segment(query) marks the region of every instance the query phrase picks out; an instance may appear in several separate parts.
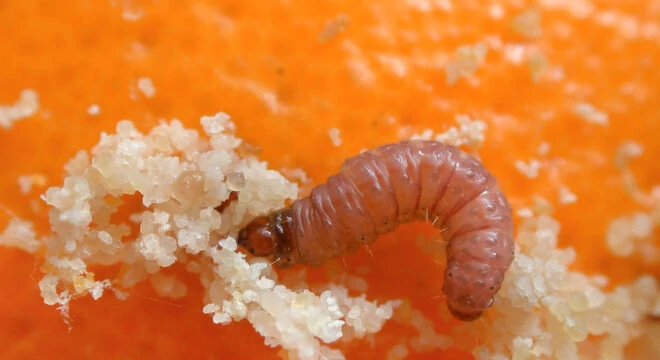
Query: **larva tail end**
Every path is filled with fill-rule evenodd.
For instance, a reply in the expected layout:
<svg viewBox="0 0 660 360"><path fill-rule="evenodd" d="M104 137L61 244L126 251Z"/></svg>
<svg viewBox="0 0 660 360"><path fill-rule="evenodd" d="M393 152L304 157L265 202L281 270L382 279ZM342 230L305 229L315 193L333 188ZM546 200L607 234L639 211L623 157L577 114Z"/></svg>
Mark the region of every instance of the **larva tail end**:
<svg viewBox="0 0 660 360"><path fill-rule="evenodd" d="M476 261L458 262L450 259L445 275L443 290L447 297L447 306L454 317L463 321L471 321L477 319L488 309L493 305L495 296L499 290L504 275L504 271Z"/></svg>
<svg viewBox="0 0 660 360"><path fill-rule="evenodd" d="M465 311L459 310L455 308L448 304L448 308L451 314L457 319L465 322L469 322L473 321L477 319L483 315L484 311Z"/></svg>

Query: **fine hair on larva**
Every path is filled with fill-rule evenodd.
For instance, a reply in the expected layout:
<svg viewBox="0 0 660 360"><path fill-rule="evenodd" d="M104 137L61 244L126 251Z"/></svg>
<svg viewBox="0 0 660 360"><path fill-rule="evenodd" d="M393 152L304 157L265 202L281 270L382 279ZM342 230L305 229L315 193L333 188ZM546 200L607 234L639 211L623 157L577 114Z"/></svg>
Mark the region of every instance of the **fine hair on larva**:
<svg viewBox="0 0 660 360"><path fill-rule="evenodd" d="M326 183L316 186L308 197L297 200L287 207L253 220L238 233L238 243L252 254L271 258L278 267L289 267L297 264L319 266L329 259L355 251L361 246L375 241L380 235L393 231L401 224L416 221L432 222L446 240L446 264L443 289L449 310L455 318L465 321L476 320L490 307L514 258L513 222L510 204L492 174L476 159L458 148L435 141L410 140L397 143L384 145L345 160L338 173L329 177Z"/></svg>

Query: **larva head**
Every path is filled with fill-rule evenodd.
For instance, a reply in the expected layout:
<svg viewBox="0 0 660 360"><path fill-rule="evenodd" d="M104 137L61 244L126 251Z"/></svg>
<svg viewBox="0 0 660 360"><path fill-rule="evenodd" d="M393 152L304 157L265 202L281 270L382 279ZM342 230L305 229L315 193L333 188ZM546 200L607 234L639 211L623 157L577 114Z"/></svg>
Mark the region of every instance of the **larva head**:
<svg viewBox="0 0 660 360"><path fill-rule="evenodd" d="M280 267L288 267L294 265L293 256L292 236L291 226L293 221L290 214L290 210L286 209L269 215L259 217L253 220L244 228L239 232L237 241L238 245L244 248L254 255L258 256L269 257Z"/></svg>
<svg viewBox="0 0 660 360"><path fill-rule="evenodd" d="M277 234L273 232L270 219L271 220L270 216L262 216L253 220L239 232L237 241L238 245L244 248L252 254L258 256L269 256L273 254Z"/></svg>

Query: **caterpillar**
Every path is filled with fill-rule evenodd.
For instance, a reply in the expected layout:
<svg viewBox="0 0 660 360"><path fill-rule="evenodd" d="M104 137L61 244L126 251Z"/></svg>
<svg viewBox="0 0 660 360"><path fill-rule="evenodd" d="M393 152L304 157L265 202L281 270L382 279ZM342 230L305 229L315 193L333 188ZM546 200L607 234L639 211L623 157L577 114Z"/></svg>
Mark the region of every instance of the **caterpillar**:
<svg viewBox="0 0 660 360"><path fill-rule="evenodd" d="M446 296L450 313L459 320L470 321L477 319L490 307L514 258L513 222L510 204L492 174L476 159L456 147L433 141L410 140L384 145L345 160L338 173L329 177L326 183L316 186L309 196L295 201L287 207L254 219L238 232L237 243L253 255L269 257L280 267L290 267L298 264L318 266L331 258L354 252L361 246L375 241L380 235L393 231L400 224L416 221L432 222L446 241L446 266L442 290Z"/></svg>

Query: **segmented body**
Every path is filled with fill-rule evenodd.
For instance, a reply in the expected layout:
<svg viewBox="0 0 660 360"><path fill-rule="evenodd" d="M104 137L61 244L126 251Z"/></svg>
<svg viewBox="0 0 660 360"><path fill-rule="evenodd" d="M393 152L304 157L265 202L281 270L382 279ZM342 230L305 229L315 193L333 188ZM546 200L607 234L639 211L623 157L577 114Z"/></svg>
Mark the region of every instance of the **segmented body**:
<svg viewBox="0 0 660 360"><path fill-rule="evenodd" d="M289 207L254 220L239 233L239 244L254 254L262 256L272 256L278 266L286 267L298 264L317 266L334 257L356 251L360 246L374 241L382 234L393 231L400 224L417 220L432 222L435 227L443 231L442 235L447 242L446 254L447 258L443 290L447 298L449 309L455 317L466 321L476 319L490 306L514 258L513 223L510 205L494 177L478 160L457 148L434 141L415 140L386 145L362 153L345 161L339 172L312 190L310 196L296 201Z"/></svg>

